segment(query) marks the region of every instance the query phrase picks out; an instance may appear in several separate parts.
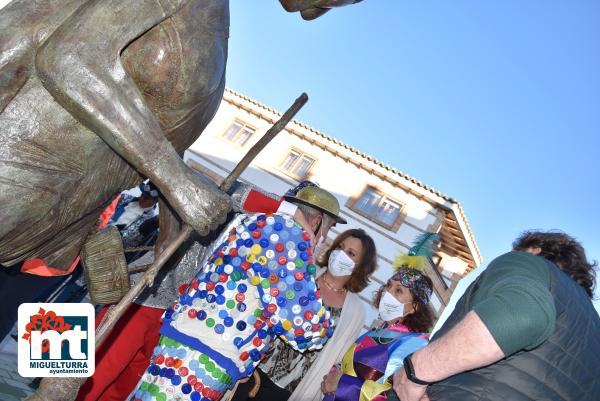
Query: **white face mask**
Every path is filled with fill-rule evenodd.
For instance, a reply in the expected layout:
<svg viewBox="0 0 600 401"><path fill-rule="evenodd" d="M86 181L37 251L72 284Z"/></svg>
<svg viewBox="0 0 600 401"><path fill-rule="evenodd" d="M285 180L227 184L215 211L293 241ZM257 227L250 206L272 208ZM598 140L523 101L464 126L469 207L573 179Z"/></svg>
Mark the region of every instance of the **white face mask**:
<svg viewBox="0 0 600 401"><path fill-rule="evenodd" d="M337 277L343 276L347 276L351 275L355 267L355 263L342 249L336 249L331 252L328 262L328 270L331 275Z"/></svg>
<svg viewBox="0 0 600 401"><path fill-rule="evenodd" d="M379 306L379 314L382 320L387 322L404 316L404 304L399 301L391 294L387 291L385 291L380 301Z"/></svg>

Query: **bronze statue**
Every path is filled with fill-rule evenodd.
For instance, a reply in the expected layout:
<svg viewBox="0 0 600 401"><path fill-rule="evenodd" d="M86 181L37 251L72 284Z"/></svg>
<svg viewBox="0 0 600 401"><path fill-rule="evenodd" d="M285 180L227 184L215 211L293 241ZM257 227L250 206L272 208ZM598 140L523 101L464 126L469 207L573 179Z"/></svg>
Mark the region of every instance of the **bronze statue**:
<svg viewBox="0 0 600 401"><path fill-rule="evenodd" d="M216 112L224 89L229 19L228 0L15 0L0 11L0 177L0 264L8 266L33 257L43 258L47 264L64 269L75 259L88 232L94 227L101 212L118 193L147 177L157 185L165 199L179 216L202 235L221 223L230 208L229 197L185 166L179 155L196 140ZM304 19L315 19L330 8L357 2L352 0L279 0L287 11L299 11Z"/></svg>

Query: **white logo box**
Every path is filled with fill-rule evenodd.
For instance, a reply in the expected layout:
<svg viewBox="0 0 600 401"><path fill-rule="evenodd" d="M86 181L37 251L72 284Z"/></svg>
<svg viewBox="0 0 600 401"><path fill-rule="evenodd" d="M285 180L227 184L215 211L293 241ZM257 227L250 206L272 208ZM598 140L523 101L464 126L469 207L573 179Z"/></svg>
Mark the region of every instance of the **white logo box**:
<svg viewBox="0 0 600 401"><path fill-rule="evenodd" d="M24 303L19 306L18 313L18 373L24 377L89 377L93 375L95 367L95 314L93 305L86 303Z"/></svg>

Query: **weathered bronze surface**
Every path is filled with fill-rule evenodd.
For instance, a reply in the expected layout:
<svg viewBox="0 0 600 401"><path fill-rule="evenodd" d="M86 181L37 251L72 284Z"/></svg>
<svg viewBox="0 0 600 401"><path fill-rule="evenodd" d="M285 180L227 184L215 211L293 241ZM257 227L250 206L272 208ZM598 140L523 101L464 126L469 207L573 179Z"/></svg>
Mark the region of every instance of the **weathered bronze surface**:
<svg viewBox="0 0 600 401"><path fill-rule="evenodd" d="M157 185L165 199L181 218L202 234L217 226L230 208L228 196L185 166L178 154L195 141L216 112L224 89L229 17L228 0L14 0L0 12L0 264L8 265L39 256L52 266L65 269L76 257L87 234L95 225L99 214L118 193L147 176ZM300 11L304 19L316 18L329 8L356 2L351 0L279 0L287 11Z"/></svg>

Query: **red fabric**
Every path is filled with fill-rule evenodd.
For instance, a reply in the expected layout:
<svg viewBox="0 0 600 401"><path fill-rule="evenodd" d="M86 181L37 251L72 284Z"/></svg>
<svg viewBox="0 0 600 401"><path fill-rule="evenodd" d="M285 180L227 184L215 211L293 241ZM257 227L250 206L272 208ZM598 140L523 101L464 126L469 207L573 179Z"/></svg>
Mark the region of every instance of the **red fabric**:
<svg viewBox="0 0 600 401"><path fill-rule="evenodd" d="M110 334L96 352L96 365L94 375L86 381L79 391L76 401L123 401L135 388L148 365L154 348L158 344L161 316L165 310L132 304L117 323ZM96 319L97 326L109 307L105 306Z"/></svg>
<svg viewBox="0 0 600 401"><path fill-rule="evenodd" d="M243 211L251 213L275 213L278 209L283 200L284 199L276 200L260 192L252 189L249 193L243 206Z"/></svg>
<svg viewBox="0 0 600 401"><path fill-rule="evenodd" d="M103 228L107 225L111 218L114 214L116 210L116 208L121 197L120 193L102 213L99 218L100 220L100 224L98 228L98 229L102 229Z"/></svg>
<svg viewBox="0 0 600 401"><path fill-rule="evenodd" d="M72 264L67 270L63 270L57 269L53 267L47 266L43 260L39 258L30 259L25 261L21 267L20 271L24 273L47 277L60 276L64 276L72 273L81 258L78 256Z"/></svg>

